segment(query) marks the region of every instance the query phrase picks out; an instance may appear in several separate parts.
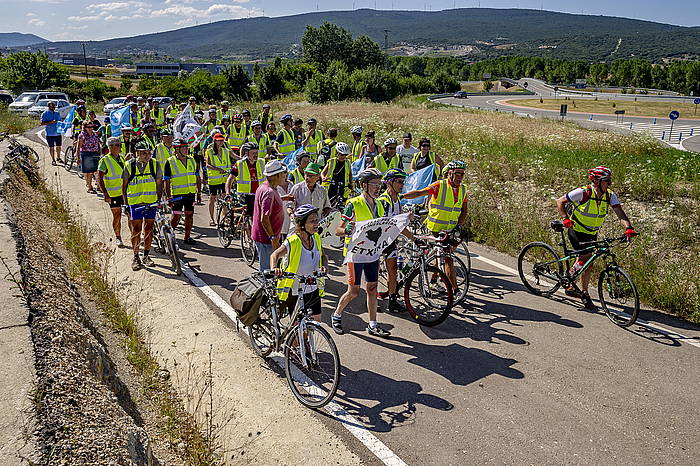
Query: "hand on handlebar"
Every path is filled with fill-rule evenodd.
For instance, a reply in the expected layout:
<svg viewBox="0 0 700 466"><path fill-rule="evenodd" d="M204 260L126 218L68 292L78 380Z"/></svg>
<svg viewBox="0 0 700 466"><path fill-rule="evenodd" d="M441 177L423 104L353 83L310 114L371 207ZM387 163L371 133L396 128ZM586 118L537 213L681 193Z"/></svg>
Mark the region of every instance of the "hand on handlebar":
<svg viewBox="0 0 700 466"><path fill-rule="evenodd" d="M562 222L565 228L569 229L573 228L574 225L572 220L570 218L566 218Z"/></svg>
<svg viewBox="0 0 700 466"><path fill-rule="evenodd" d="M628 227L625 232L625 236L627 237L627 241L630 242L634 236L637 236L637 232L632 227Z"/></svg>

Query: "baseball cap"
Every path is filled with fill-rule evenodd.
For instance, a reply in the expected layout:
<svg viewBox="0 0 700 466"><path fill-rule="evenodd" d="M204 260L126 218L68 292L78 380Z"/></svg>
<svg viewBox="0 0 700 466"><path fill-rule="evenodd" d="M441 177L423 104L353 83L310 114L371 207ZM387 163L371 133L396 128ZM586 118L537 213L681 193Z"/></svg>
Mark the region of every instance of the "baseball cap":
<svg viewBox="0 0 700 466"><path fill-rule="evenodd" d="M307 167L306 166L305 173L316 175L320 175L321 173L321 167L319 164L311 162Z"/></svg>

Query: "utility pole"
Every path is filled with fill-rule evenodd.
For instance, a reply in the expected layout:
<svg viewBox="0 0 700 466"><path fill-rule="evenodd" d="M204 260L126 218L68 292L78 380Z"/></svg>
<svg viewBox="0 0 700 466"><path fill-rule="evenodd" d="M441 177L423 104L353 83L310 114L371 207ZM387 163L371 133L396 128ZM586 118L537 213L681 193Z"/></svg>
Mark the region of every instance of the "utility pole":
<svg viewBox="0 0 700 466"><path fill-rule="evenodd" d="M384 32L384 49L385 53L388 53L388 46L389 42L388 40L389 34L391 31L387 29L385 29Z"/></svg>
<svg viewBox="0 0 700 466"><path fill-rule="evenodd" d="M88 78L88 71L86 57L86 49L85 44L86 43L82 42L83 54L85 71L85 75L86 81Z"/></svg>

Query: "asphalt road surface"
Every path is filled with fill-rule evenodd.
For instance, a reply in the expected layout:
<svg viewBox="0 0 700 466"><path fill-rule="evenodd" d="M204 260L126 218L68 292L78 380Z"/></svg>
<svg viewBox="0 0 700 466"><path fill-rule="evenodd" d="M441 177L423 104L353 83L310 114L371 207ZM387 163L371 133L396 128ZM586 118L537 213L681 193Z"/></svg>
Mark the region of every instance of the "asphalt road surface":
<svg viewBox="0 0 700 466"><path fill-rule="evenodd" d="M645 308L639 317L652 325L635 325L626 331L612 324L601 312L584 311L577 302L558 296L551 300L528 294L514 273L515 259L472 243L472 282L466 306L455 308L445 322L434 328L420 327L405 315L381 313L378 320L393 332L389 339L374 338L365 332L367 318L362 295L344 314L345 335L333 336L341 354L342 378L336 401L407 464L694 464L700 456L700 389L700 327ZM220 247L205 206L196 206L194 246L181 245L182 255L192 269L226 301L237 282L252 271L243 261L237 244L227 249ZM345 290L340 252L330 249L331 278L324 303L323 320L327 325L339 295ZM370 463L379 462L334 419L318 413ZM212 311L212 319L226 318Z"/></svg>

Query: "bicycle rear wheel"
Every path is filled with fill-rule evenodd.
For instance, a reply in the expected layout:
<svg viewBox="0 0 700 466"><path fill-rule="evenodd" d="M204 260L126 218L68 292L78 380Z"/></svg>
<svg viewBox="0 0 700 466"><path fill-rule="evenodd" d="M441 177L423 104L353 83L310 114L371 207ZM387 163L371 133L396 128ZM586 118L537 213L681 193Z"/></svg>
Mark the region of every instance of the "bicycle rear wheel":
<svg viewBox="0 0 700 466"><path fill-rule="evenodd" d="M256 354L264 358L270 355L274 348L275 334L271 323L272 321L272 314L269 306L261 306L259 310L259 318L252 324L248 328L248 333L251 344Z"/></svg>
<svg viewBox="0 0 700 466"><path fill-rule="evenodd" d="M445 273L436 267L427 265L422 272L420 267L412 271L406 280L404 287L404 302L409 313L419 324L427 326L434 326L439 324L447 318L454 304L454 300L451 283Z"/></svg>
<svg viewBox="0 0 700 466"><path fill-rule="evenodd" d="M251 268L255 262L257 256L257 252L254 241L252 240L251 233L251 227L250 218L246 216L243 221L241 226L242 230L240 234L241 238L241 248L243 256L246 261Z"/></svg>
<svg viewBox="0 0 700 466"><path fill-rule="evenodd" d="M606 268L601 274L598 283L598 293L601 306L608 317L613 323L621 327L628 327L636 322L639 312L639 298L637 290L630 276L622 268L615 266Z"/></svg>
<svg viewBox="0 0 700 466"><path fill-rule="evenodd" d="M290 389L299 402L310 408L319 408L331 401L336 394L340 379L340 360L337 348L329 333L317 323L308 321L303 342L299 342L299 332L296 328L289 334L285 342L285 372ZM301 355L302 347L306 358L306 366L303 361Z"/></svg>
<svg viewBox="0 0 700 466"><path fill-rule="evenodd" d="M456 285L453 289L453 297L455 305L460 304L465 300L468 292L470 281L470 268L460 257L454 254L448 254L453 260L453 265L456 277ZM436 263L436 256L432 256L426 261L436 266L442 270L445 270Z"/></svg>
<svg viewBox="0 0 700 466"><path fill-rule="evenodd" d="M32 148L24 145L20 147L22 147L23 153L27 158L27 159L33 163L38 163L39 159L39 156L37 152Z"/></svg>
<svg viewBox="0 0 700 466"><path fill-rule="evenodd" d="M548 244L540 242L534 242L526 245L521 251L518 257L518 269L521 280L525 287L533 294L547 296L556 292L561 285L560 280L564 273L563 266L559 256L555 250Z"/></svg>
<svg viewBox="0 0 700 466"><path fill-rule="evenodd" d="M65 170L70 172L71 171L76 159L75 150L73 146L69 146L65 151L64 156L64 166Z"/></svg>
<svg viewBox="0 0 700 466"><path fill-rule="evenodd" d="M223 214L225 206L222 202L217 205L216 215L217 235L220 243L224 248L228 248L231 243L232 239L231 233L231 222L232 220L230 211L226 212L226 214Z"/></svg>

